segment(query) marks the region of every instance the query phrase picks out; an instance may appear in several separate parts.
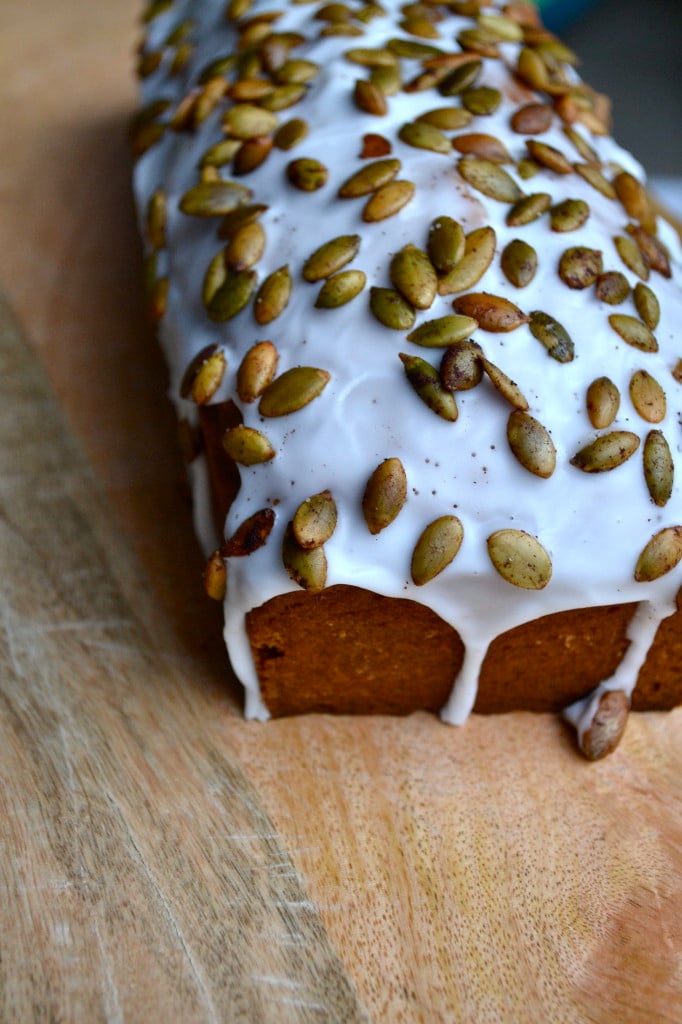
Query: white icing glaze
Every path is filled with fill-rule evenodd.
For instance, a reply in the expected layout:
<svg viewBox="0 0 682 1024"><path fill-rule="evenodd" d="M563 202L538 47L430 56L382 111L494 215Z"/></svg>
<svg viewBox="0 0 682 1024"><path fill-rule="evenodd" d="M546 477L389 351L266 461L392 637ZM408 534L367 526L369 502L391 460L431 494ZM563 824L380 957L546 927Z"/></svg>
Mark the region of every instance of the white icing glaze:
<svg viewBox="0 0 682 1024"><path fill-rule="evenodd" d="M651 283L662 305L657 354L643 353L625 344L606 323L610 312L637 315L631 298L614 308L597 301L593 290L571 291L557 276L558 257L571 245L601 249L605 269L622 271L634 287L638 279L622 263L613 242L630 220L619 202L607 199L576 174L565 176L542 170L521 189L588 201L592 216L580 230L566 234L551 232L547 217L514 229L504 223L508 207L470 188L456 172L457 157L411 148L396 138L400 126L426 110L459 103L432 91L391 96L387 117L360 114L351 99L355 80L366 72L342 57L351 46L377 46L402 33L393 13L370 22L362 38L320 37L314 6L255 0L247 16L275 8L283 10L276 31L300 31L309 38L293 55L317 62L322 68L303 102L281 113L280 122L299 116L309 121L310 135L292 152L273 151L261 167L242 179L269 208L262 218L268 244L258 267L259 279L288 262L295 283L286 312L265 328L256 325L250 306L227 324L212 324L201 306L201 283L209 261L220 248L214 221L184 216L177 201L198 179L197 165L204 152L221 137L221 105L193 134L170 132L137 162L135 185L141 218L153 190L163 186L168 196L169 305L159 330L171 373L171 395L180 415L196 420L193 404L178 397L179 382L192 356L212 341L224 346L229 366L215 402L235 395L235 374L243 355L257 340L272 339L280 354L279 372L301 364L325 368L332 378L320 397L294 415L263 420L256 405L239 404L246 424L265 431L277 453L272 462L241 470L242 487L225 524L225 536L256 510L274 505L277 523L267 543L247 558L230 558L225 637L233 668L247 690L246 715L267 718L244 626L245 613L277 595L296 588L281 564L281 538L300 501L330 487L340 512L337 530L325 546L329 568L327 584L349 584L425 603L459 632L466 646L465 661L442 718L461 724L474 704L479 669L491 640L511 628L555 611L643 601L630 629L630 648L616 675L566 715L584 731L603 690L618 688L630 693L661 618L671 613L682 578L682 565L650 585L633 581L634 563L648 539L664 527L682 523L680 476L682 389L670 372L682 354L679 246L673 231L663 224L659 233L676 259L672 281L653 273ZM457 397L460 416L454 425L439 418L414 396L397 355L407 351L439 364L442 352L421 349L376 322L367 309L370 285L387 286L390 257L407 242L424 248L430 221L447 213L469 230L490 223L497 233L497 255L475 290L508 296L526 311L541 309L555 316L568 330L576 345L576 360L564 365L549 358L526 326L507 334L475 333L487 356L518 382L534 414L550 431L557 449L557 469L547 481L529 474L511 455L505 435L510 408L487 381ZM584 410L587 383L607 373L620 389L622 405L612 428L635 431L643 441L651 427L636 412L627 393L631 375L643 367L667 390L668 410L660 428L670 444L678 473L672 498L663 509L652 504L643 477L641 451L616 470L598 475L582 473L568 463L572 455L596 436ZM176 104L208 62L233 50L236 34L224 16L224 0L178 0L149 25L148 49L156 49L183 18L193 18L194 56L182 74L168 77L169 52L156 73L142 82L143 100L166 96ZM400 177L414 181L417 197L393 219L368 225L360 218L365 199L338 201L337 187L366 162L358 157L362 135L371 131L387 137L403 165ZM323 242L348 232L361 235L359 256L348 266L366 271L369 286L356 300L338 310L313 309L319 287L301 279L302 262ZM544 591L521 590L503 581L490 564L485 538L507 526L535 535L552 557L553 577ZM486 59L479 83L500 87L505 98L495 115L475 118L467 130L495 135L517 160L525 154L525 137L510 130L510 114L529 99L508 75L517 58L518 44L503 45L503 60ZM378 463L391 456L401 458L408 478L408 500L396 520L376 537L368 532L360 510L365 482ZM424 525L453 510L464 526L464 543L453 563L424 588L410 580L410 557ZM533 245L539 254L539 271L526 289L514 290L500 271L499 252L516 236ZM285 165L299 156L316 157L329 166L329 183L316 193L302 193L286 182ZM206 469L202 457L192 465L197 530L207 553L219 543L210 521ZM592 137L581 127L609 174L619 167L643 178L641 167L608 137ZM472 19L448 15L439 26L443 50L457 50L454 38ZM579 161L557 118L540 139ZM416 324L451 313L452 297L438 297ZM405 81L420 69L418 61L402 61Z"/></svg>

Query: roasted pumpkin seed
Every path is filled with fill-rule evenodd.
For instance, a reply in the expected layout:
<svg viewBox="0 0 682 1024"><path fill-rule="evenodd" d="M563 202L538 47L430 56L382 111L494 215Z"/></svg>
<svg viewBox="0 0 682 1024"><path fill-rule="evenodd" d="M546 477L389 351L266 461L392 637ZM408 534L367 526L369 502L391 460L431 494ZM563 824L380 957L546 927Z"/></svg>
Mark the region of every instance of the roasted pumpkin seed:
<svg viewBox="0 0 682 1024"><path fill-rule="evenodd" d="M330 375L326 370L307 366L299 366L287 370L268 385L260 397L259 411L262 416L277 417L295 412L306 406L322 393L330 379Z"/></svg>
<svg viewBox="0 0 682 1024"><path fill-rule="evenodd" d="M402 86L402 80L400 68L396 66L382 66L373 68L370 72L369 80L373 86L377 89L387 98L398 94Z"/></svg>
<svg viewBox="0 0 682 1024"><path fill-rule="evenodd" d="M233 160L232 170L235 175L242 176L252 172L264 162L272 149L273 145L272 139L266 136L262 136L253 139L245 140L241 145Z"/></svg>
<svg viewBox="0 0 682 1024"><path fill-rule="evenodd" d="M233 138L246 139L269 135L277 129L278 121L276 115L260 106L246 103L238 103L226 111L223 117L223 127L227 135Z"/></svg>
<svg viewBox="0 0 682 1024"><path fill-rule="evenodd" d="M390 141L382 135L375 133L364 133L362 140L362 147L359 156L362 159L367 159L388 156L392 151L392 146Z"/></svg>
<svg viewBox="0 0 682 1024"><path fill-rule="evenodd" d="M647 191L643 184L629 172L623 171L615 176L613 183L616 193L628 216L639 222L647 231L656 231L656 218L651 205Z"/></svg>
<svg viewBox="0 0 682 1024"><path fill-rule="evenodd" d="M536 538L522 530L510 529L501 529L490 535L487 540L487 546L490 559L497 572L509 583L522 589L535 590L544 589L550 581L552 574L552 564L549 554Z"/></svg>
<svg viewBox="0 0 682 1024"><path fill-rule="evenodd" d="M216 322L224 322L234 317L249 303L257 285L257 276L254 270L234 271L228 269L225 280L222 285L218 288L207 305L206 310L210 319Z"/></svg>
<svg viewBox="0 0 682 1024"><path fill-rule="evenodd" d="M492 161L473 156L463 156L458 162L457 166L460 174L468 184L485 195L501 202L513 203L522 198L523 194L521 189L509 174L500 166Z"/></svg>
<svg viewBox="0 0 682 1024"><path fill-rule="evenodd" d="M615 236L614 243L620 257L624 264L643 281L648 281L650 274L650 262L633 239L625 236Z"/></svg>
<svg viewBox="0 0 682 1024"><path fill-rule="evenodd" d="M327 562L323 547L318 547L311 549L304 549L296 542L291 522L285 530L282 546L282 558L284 566L290 577L302 588L313 593L323 590L326 583L327 573Z"/></svg>
<svg viewBox="0 0 682 1024"><path fill-rule="evenodd" d="M354 100L357 107L364 112L376 116L384 116L388 111L388 107L385 95L379 87L371 81L366 79L358 79L355 84L354 93Z"/></svg>
<svg viewBox="0 0 682 1024"><path fill-rule="evenodd" d="M450 422L455 422L458 416L458 411L454 395L443 387L439 374L432 365L422 358L401 353L399 357L403 364L407 379L417 394L430 409L442 418Z"/></svg>
<svg viewBox="0 0 682 1024"><path fill-rule="evenodd" d="M270 460L275 456L275 451L266 435L256 429L243 424L239 424L225 431L222 441L222 445L228 456L238 463L247 466L257 465Z"/></svg>
<svg viewBox="0 0 682 1024"><path fill-rule="evenodd" d="M574 170L595 189L608 198L615 200L617 198L615 189L612 184L596 166L590 163L585 163L577 162L573 164Z"/></svg>
<svg viewBox="0 0 682 1024"><path fill-rule="evenodd" d="M651 288L639 281L634 289L633 296L635 306L640 317L647 327L652 331L656 329L660 320L660 306L657 298Z"/></svg>
<svg viewBox="0 0 682 1024"><path fill-rule="evenodd" d="M501 267L506 277L515 287L520 288L527 286L534 277L537 270L538 262L537 254L534 248L521 239L513 239L504 249L501 256Z"/></svg>
<svg viewBox="0 0 682 1024"><path fill-rule="evenodd" d="M514 227L526 225L538 219L550 208L552 200L550 195L546 193L535 193L521 198L514 203L507 214L506 221L508 226Z"/></svg>
<svg viewBox="0 0 682 1024"><path fill-rule="evenodd" d="M503 297L481 292L463 295L453 300L453 307L457 313L473 318L482 330L490 332L510 332L529 322L529 317L509 300Z"/></svg>
<svg viewBox="0 0 682 1024"><path fill-rule="evenodd" d="M583 199L567 199L550 208L550 225L552 230L556 232L570 232L578 229L586 223L590 215L590 207Z"/></svg>
<svg viewBox="0 0 682 1024"><path fill-rule="evenodd" d="M432 264L439 274L446 274L453 269L464 256L466 243L464 231L461 225L451 217L444 216L436 219L430 225L427 244L427 251Z"/></svg>
<svg viewBox="0 0 682 1024"><path fill-rule="evenodd" d="M305 550L317 548L323 544L333 535L337 522L337 508L331 492L327 489L306 499L297 509L292 522L292 529L294 537L299 546Z"/></svg>
<svg viewBox="0 0 682 1024"><path fill-rule="evenodd" d="M533 336L543 344L550 356L559 362L564 363L572 361L575 355L574 343L566 330L560 323L548 314L541 311L533 311L530 315L529 327Z"/></svg>
<svg viewBox="0 0 682 1024"><path fill-rule="evenodd" d="M599 300L610 305L617 305L623 302L627 298L630 293L630 286L626 277L621 273L617 271L609 271L601 274L597 278L595 294Z"/></svg>
<svg viewBox="0 0 682 1024"><path fill-rule="evenodd" d="M511 450L521 465L536 476L547 479L553 474L556 464L556 449L549 433L539 421L526 412L515 410L509 416L507 427L507 437Z"/></svg>
<svg viewBox="0 0 682 1024"><path fill-rule="evenodd" d="M463 107L475 116L489 116L495 113L499 107L502 101L502 96L501 91L493 87L485 86L478 86L476 87L470 87L463 91L461 95L461 100Z"/></svg>
<svg viewBox="0 0 682 1024"><path fill-rule="evenodd" d="M479 384L483 375L482 350L478 344L469 339L456 342L449 346L443 356L439 370L440 379L444 388L449 391L458 391L469 390Z"/></svg>
<svg viewBox="0 0 682 1024"><path fill-rule="evenodd" d="M634 317L623 314L611 314L608 319L611 326L625 342L633 347L646 352L658 352L658 342L649 328L643 323Z"/></svg>
<svg viewBox="0 0 682 1024"><path fill-rule="evenodd" d="M366 222L377 222L388 218L396 214L410 202L414 195L415 187L412 182L405 180L392 181L378 189L368 200L362 212L362 219Z"/></svg>
<svg viewBox="0 0 682 1024"><path fill-rule="evenodd" d="M514 408L524 412L528 410L529 405L525 397L516 383L503 371L497 366L482 356L482 366L495 388Z"/></svg>
<svg viewBox="0 0 682 1024"><path fill-rule="evenodd" d="M366 284L366 274L359 270L347 270L333 275L325 281L317 297L315 304L316 308L331 309L338 308L348 303L360 293Z"/></svg>
<svg viewBox="0 0 682 1024"><path fill-rule="evenodd" d="M312 253L304 263L302 275L305 280L312 283L326 278L338 271L356 257L360 247L361 237L355 234L339 236L325 243Z"/></svg>
<svg viewBox="0 0 682 1024"><path fill-rule="evenodd" d="M370 532L374 535L379 533L393 522L404 506L407 496L407 479L404 467L400 459L393 457L386 459L378 465L369 478L362 500L362 509L364 518Z"/></svg>
<svg viewBox="0 0 682 1024"><path fill-rule="evenodd" d="M652 500L657 506L662 507L666 505L671 496L674 482L674 464L671 451L666 438L660 430L651 430L645 440L643 455L643 463L645 480Z"/></svg>
<svg viewBox="0 0 682 1024"><path fill-rule="evenodd" d="M375 318L386 327L396 330L405 331L411 329L414 324L416 317L415 309L394 289L372 286L370 290L370 309Z"/></svg>
<svg viewBox="0 0 682 1024"><path fill-rule="evenodd" d="M613 431L599 437L578 451L570 461L571 465L587 473L599 473L611 470L618 467L628 460L639 447L640 439L636 434L628 431Z"/></svg>
<svg viewBox="0 0 682 1024"><path fill-rule="evenodd" d="M667 410L666 396L662 387L654 377L645 370L638 370L631 377L629 388L630 398L638 414L646 421L650 423L659 423L665 418Z"/></svg>
<svg viewBox="0 0 682 1024"><path fill-rule="evenodd" d="M371 194L384 185L392 181L400 171L401 161L396 158L387 158L365 165L347 179L340 187L337 194L341 198L356 198Z"/></svg>
<svg viewBox="0 0 682 1024"><path fill-rule="evenodd" d="M272 508L266 507L258 511L239 524L236 530L226 542L221 552L224 557L241 557L248 556L257 550L265 544L275 523L275 514Z"/></svg>
<svg viewBox="0 0 682 1024"><path fill-rule="evenodd" d="M276 270L266 277L259 288L254 300L254 316L258 324L263 325L268 324L281 314L288 304L291 295L292 281L289 266L285 265Z"/></svg>
<svg viewBox="0 0 682 1024"><path fill-rule="evenodd" d="M391 261L389 271L391 283L407 301L412 306L418 309L428 309L432 304L436 296L438 280L435 270L427 254L413 245L407 245L393 256Z"/></svg>
<svg viewBox="0 0 682 1024"><path fill-rule="evenodd" d="M244 356L237 372L237 392L241 400L246 403L252 402L259 397L274 378L278 361L278 352L271 341L266 340L254 344Z"/></svg>
<svg viewBox="0 0 682 1024"><path fill-rule="evenodd" d="M328 170L326 166L316 159L303 157L292 161L287 165L286 174L289 182L302 192L315 192L325 185L328 179Z"/></svg>
<svg viewBox="0 0 682 1024"><path fill-rule="evenodd" d="M587 390L586 404L588 416L593 427L597 429L603 429L611 425L617 415L620 405L620 393L614 382L605 375L592 381Z"/></svg>
<svg viewBox="0 0 682 1024"><path fill-rule="evenodd" d="M469 316L450 315L426 322L422 324L407 336L407 340L423 347L432 348L444 348L465 340L478 326L477 321Z"/></svg>
<svg viewBox="0 0 682 1024"><path fill-rule="evenodd" d="M496 235L493 227L488 226L471 231L466 237L464 255L446 275L439 280L438 287L439 294L444 296L468 290L479 282L493 261L496 249Z"/></svg>
<svg viewBox="0 0 682 1024"><path fill-rule="evenodd" d="M441 95L448 97L454 96L460 94L470 87L473 86L479 77L482 69L482 62L479 58L474 58L456 67L450 72L445 77L438 85L438 90Z"/></svg>
<svg viewBox="0 0 682 1024"><path fill-rule="evenodd" d="M506 147L497 137L482 133L467 133L455 137L452 142L452 146L458 153L474 155L498 164L511 163L512 159Z"/></svg>
<svg viewBox="0 0 682 1024"><path fill-rule="evenodd" d="M601 252L584 246L577 246L567 249L561 256L558 269L559 277L570 288L580 290L594 285L603 270L603 260Z"/></svg>
<svg viewBox="0 0 682 1024"><path fill-rule="evenodd" d="M445 515L432 522L424 529L415 546L411 562L411 577L416 586L422 586L436 577L453 561L462 544L464 533L461 521L455 515Z"/></svg>
<svg viewBox="0 0 682 1024"><path fill-rule="evenodd" d="M147 238L152 249L162 249L166 243L165 231L167 214L167 204L165 190L158 188L151 196L147 206L146 223Z"/></svg>
<svg viewBox="0 0 682 1024"><path fill-rule="evenodd" d="M266 238L264 229L260 223L253 221L238 229L227 244L224 254L225 263L228 268L235 271L245 270L254 266L261 258L265 250Z"/></svg>
<svg viewBox="0 0 682 1024"><path fill-rule="evenodd" d="M633 576L637 582L648 582L653 581L673 570L682 560L682 526L671 526L663 529L653 536L643 550L638 559Z"/></svg>
<svg viewBox="0 0 682 1024"><path fill-rule="evenodd" d="M525 105L515 111L510 120L512 129L518 134L531 135L542 134L550 129L554 115L552 107L547 104L534 102Z"/></svg>
<svg viewBox="0 0 682 1024"><path fill-rule="evenodd" d="M250 190L241 184L229 181L217 180L219 181L203 181L189 189L182 197L179 204L180 211L188 215L206 217L222 216L231 212L237 207L251 198L252 194Z"/></svg>
<svg viewBox="0 0 682 1024"><path fill-rule="evenodd" d="M425 122L413 121L402 125L398 132L398 136L402 142L415 148L424 149L448 155L451 151L451 143L447 136L439 129Z"/></svg>
<svg viewBox="0 0 682 1024"><path fill-rule="evenodd" d="M651 268L666 278L670 278L672 274L669 252L660 240L641 226L629 224L626 229L636 243L647 260Z"/></svg>
<svg viewBox="0 0 682 1024"><path fill-rule="evenodd" d="M306 138L309 132L308 122L301 118L292 118L279 126L273 137L274 146L282 150L287 151L293 148Z"/></svg>
<svg viewBox="0 0 682 1024"><path fill-rule="evenodd" d="M417 121L429 124L443 131L455 131L466 127L471 123L473 116L470 112L460 107L444 107L431 110L419 115L416 119Z"/></svg>
<svg viewBox="0 0 682 1024"><path fill-rule="evenodd" d="M617 690L611 690L602 694L595 713L589 726L580 736L579 741L581 751L587 759L593 761L601 759L614 751L618 745L624 733L628 718L630 705L630 700L624 692Z"/></svg>
<svg viewBox="0 0 682 1024"><path fill-rule="evenodd" d="M190 398L198 405L203 405L209 402L219 388L223 378L227 363L224 352L215 344L210 344L204 348L192 359L183 376L180 387L180 393L182 398Z"/></svg>
<svg viewBox="0 0 682 1024"><path fill-rule="evenodd" d="M220 550L216 550L211 555L206 562L204 569L203 576L204 588L207 596L213 600L220 601L224 600L227 586L227 572L223 556Z"/></svg>
<svg viewBox="0 0 682 1024"><path fill-rule="evenodd" d="M565 175L573 173L573 165L562 152L554 147L535 139L527 139L526 146L529 154L534 161L543 166L556 173Z"/></svg>
<svg viewBox="0 0 682 1024"><path fill-rule="evenodd" d="M221 239L231 239L240 228L258 219L269 207L263 204L246 204L225 215L222 220L218 230L218 237Z"/></svg>

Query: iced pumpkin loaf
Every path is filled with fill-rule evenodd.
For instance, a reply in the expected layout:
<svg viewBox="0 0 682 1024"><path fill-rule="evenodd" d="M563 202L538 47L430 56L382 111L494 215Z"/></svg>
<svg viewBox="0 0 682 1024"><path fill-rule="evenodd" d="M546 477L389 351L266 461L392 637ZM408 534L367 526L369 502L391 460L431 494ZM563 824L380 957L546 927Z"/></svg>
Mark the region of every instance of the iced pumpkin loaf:
<svg viewBox="0 0 682 1024"><path fill-rule="evenodd" d="M246 689L246 714L261 718L309 711L405 713L425 707L458 724L472 711L564 710L590 757L608 752L622 733L628 708L669 708L682 701L682 612L676 604L682 585L682 269L676 233L652 210L639 164L609 137L609 102L580 80L574 54L543 28L534 7L524 2L318 3L269 0L156 0L147 7L139 62L144 103L132 126L136 192L147 249L148 300L168 362L193 485L197 529L207 553L206 589L225 603L225 635L232 666Z"/></svg>

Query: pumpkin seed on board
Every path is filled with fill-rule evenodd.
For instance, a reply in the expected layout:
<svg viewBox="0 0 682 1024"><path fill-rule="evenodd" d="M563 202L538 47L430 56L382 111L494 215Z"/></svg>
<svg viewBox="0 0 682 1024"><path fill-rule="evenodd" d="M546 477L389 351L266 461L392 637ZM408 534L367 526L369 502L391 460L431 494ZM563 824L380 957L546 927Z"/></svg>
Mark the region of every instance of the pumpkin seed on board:
<svg viewBox="0 0 682 1024"><path fill-rule="evenodd" d="M617 271L608 271L599 275L597 279L595 292L597 299L610 305L617 305L623 302L630 295L630 286L626 277L621 273Z"/></svg>
<svg viewBox="0 0 682 1024"><path fill-rule="evenodd" d="M234 271L228 269L225 280L221 286L216 290L206 308L209 318L215 322L224 322L234 317L249 303L257 285L257 274L254 270Z"/></svg>
<svg viewBox="0 0 682 1024"><path fill-rule="evenodd" d="M240 523L236 530L226 542L221 552L224 557L244 557L250 555L265 544L271 532L275 522L275 514L272 508L266 507L258 511Z"/></svg>
<svg viewBox="0 0 682 1024"><path fill-rule="evenodd" d="M403 331L411 329L414 324L416 317L415 309L394 289L372 286L370 290L370 309L375 318L386 327L396 330Z"/></svg>
<svg viewBox="0 0 682 1024"><path fill-rule="evenodd" d="M290 577L302 588L313 593L323 590L326 583L327 573L327 562L323 547L318 547L310 549L303 549L296 541L291 522L285 530L282 546L282 558L284 566Z"/></svg>
<svg viewBox="0 0 682 1024"><path fill-rule="evenodd" d="M595 284L599 276L603 271L603 257L600 251L581 246L568 248L560 257L558 271L560 279L570 288L578 290L587 288Z"/></svg>
<svg viewBox="0 0 682 1024"><path fill-rule="evenodd" d="M673 570L682 560L682 526L671 526L663 529L653 536L644 548L637 561L634 573L634 579L638 582L648 582L653 581Z"/></svg>
<svg viewBox="0 0 682 1024"><path fill-rule="evenodd" d="M497 241L494 229L489 226L473 230L466 236L464 255L446 275L439 280L438 287L439 294L443 296L466 291L479 282L491 264L495 254Z"/></svg>
<svg viewBox="0 0 682 1024"><path fill-rule="evenodd" d="M254 300L253 310L256 322L261 325L268 324L279 316L287 306L291 295L292 281L289 266L285 265L276 270L266 277L259 288Z"/></svg>
<svg viewBox="0 0 682 1024"><path fill-rule="evenodd" d="M560 323L548 314L541 311L533 311L530 315L529 328L534 337L542 343L550 356L559 362L564 363L572 361L575 355L574 343L566 330Z"/></svg>
<svg viewBox="0 0 682 1024"><path fill-rule="evenodd" d="M662 387L647 370L638 370L632 376L629 387L630 398L638 414L646 421L652 423L660 423L665 417L667 410L666 396Z"/></svg>
<svg viewBox="0 0 682 1024"><path fill-rule="evenodd" d="M446 350L441 361L439 372L441 383L446 390L453 391L469 390L479 384L483 375L482 351L480 345L468 339L453 343Z"/></svg>
<svg viewBox="0 0 682 1024"><path fill-rule="evenodd" d="M266 435L254 428L239 424L227 430L222 438L222 446L228 456L238 463L247 466L257 465L270 460L275 456L275 451Z"/></svg>
<svg viewBox="0 0 682 1024"><path fill-rule="evenodd" d="M406 246L394 255L391 261L389 269L390 280L393 285L412 306L418 309L428 309L436 298L438 281L436 272L427 254L412 244Z"/></svg>
<svg viewBox="0 0 682 1024"><path fill-rule="evenodd" d="M608 319L611 326L625 342L633 347L646 352L657 352L659 345L651 330L643 323L634 317L624 314L611 314Z"/></svg>
<svg viewBox="0 0 682 1024"><path fill-rule="evenodd" d="M522 197L511 206L506 218L506 224L511 227L524 226L540 218L551 207L552 197L546 193L534 193Z"/></svg>
<svg viewBox="0 0 682 1024"><path fill-rule="evenodd" d="M522 288L528 285L534 277L538 267L538 257L534 248L521 239L513 239L504 249L501 256L501 267L508 280L517 288Z"/></svg>
<svg viewBox="0 0 682 1024"><path fill-rule="evenodd" d="M362 510L365 521L371 534L376 535L392 523L403 508L407 497L407 479L404 467L399 458L393 457L386 459L375 468L368 481L362 499Z"/></svg>
<svg viewBox="0 0 682 1024"><path fill-rule="evenodd" d="M422 586L436 577L453 561L459 550L463 541L464 531L460 520L455 515L445 515L435 520L424 529L415 546L411 562L411 577L416 586Z"/></svg>
<svg viewBox="0 0 682 1024"><path fill-rule="evenodd" d="M447 347L465 340L478 326L477 321L469 316L450 315L433 320L424 323L407 335L407 340L423 347L432 348L440 348Z"/></svg>
<svg viewBox="0 0 682 1024"><path fill-rule="evenodd" d="M366 283L366 274L359 270L349 270L340 272L327 279L322 286L315 302L315 308L330 309L338 308L348 303L362 291Z"/></svg>
<svg viewBox="0 0 682 1024"><path fill-rule="evenodd" d="M652 289L642 282L638 282L634 289L633 296L636 309L641 319L650 330L655 330L660 320L660 304L655 294Z"/></svg>
<svg viewBox="0 0 682 1024"><path fill-rule="evenodd" d="M528 410L529 404L517 384L503 371L493 363L484 357L482 357L482 367L497 391L515 408L523 412Z"/></svg>
<svg viewBox="0 0 682 1024"><path fill-rule="evenodd" d="M539 421L526 412L515 410L509 416L507 427L507 437L511 450L521 465L530 472L541 478L549 478L553 473L556 466L556 449L549 433Z"/></svg>
<svg viewBox="0 0 682 1024"><path fill-rule="evenodd" d="M501 529L490 535L487 540L487 546L490 559L497 572L509 583L522 589L535 590L544 589L550 581L552 574L552 565L550 556L537 539L524 531L513 529Z"/></svg>
<svg viewBox="0 0 682 1024"><path fill-rule="evenodd" d="M443 387L438 371L425 360L419 357L400 353L399 355L409 382L417 394L430 409L442 418L450 422L456 422L458 415L458 411L454 395Z"/></svg>
<svg viewBox="0 0 682 1024"><path fill-rule="evenodd" d="M254 344L247 352L241 362L237 372L237 392L242 402L249 403L255 401L263 392L275 376L278 360L277 350L271 341L266 340Z"/></svg>
<svg viewBox="0 0 682 1024"><path fill-rule="evenodd" d="M401 168L401 161L396 158L387 158L378 160L362 167L345 181L340 187L337 194L341 198L357 198L376 192L379 188L395 179Z"/></svg>
<svg viewBox="0 0 682 1024"><path fill-rule="evenodd" d="M499 164L474 156L462 156L458 162L457 167L460 174L468 184L485 195L501 202L513 203L522 198L523 192L511 176Z"/></svg>
<svg viewBox="0 0 682 1024"><path fill-rule="evenodd" d="M306 406L321 394L332 376L325 370L307 366L297 366L286 371L271 381L262 394L258 407L261 415L267 417L278 417L295 412Z"/></svg>
<svg viewBox="0 0 682 1024"><path fill-rule="evenodd" d="M645 440L643 455L644 476L650 496L655 504L660 507L665 506L672 494L674 479L674 464L671 451L666 438L660 430L651 430Z"/></svg>
<svg viewBox="0 0 682 1024"><path fill-rule="evenodd" d="M203 181L189 189L182 197L179 204L180 210L187 215L203 217L211 217L222 216L230 212L243 203L247 202L252 196L251 191L243 185L229 181L218 180L216 181Z"/></svg>
<svg viewBox="0 0 682 1024"><path fill-rule="evenodd" d="M620 393L614 382L605 375L592 381L587 390L586 404L588 416L593 427L597 429L603 429L611 425L617 415L620 405Z"/></svg>
<svg viewBox="0 0 682 1024"><path fill-rule="evenodd" d="M611 470L618 467L628 460L639 448L640 440L636 434L628 431L613 431L599 437L591 443L580 449L570 461L571 465L587 473L599 473Z"/></svg>
<svg viewBox="0 0 682 1024"><path fill-rule="evenodd" d="M327 489L308 498L298 506L292 522L292 529L294 537L300 547L307 550L317 548L326 542L333 534L337 523L337 507L330 491Z"/></svg>
<svg viewBox="0 0 682 1024"><path fill-rule="evenodd" d="M355 257L359 251L361 240L360 236L354 234L339 236L325 243L312 253L304 263L302 275L307 282L313 283L326 278L341 269Z"/></svg>
<svg viewBox="0 0 682 1024"><path fill-rule="evenodd" d="M453 302L454 312L473 318L482 330L490 332L510 332L529 322L529 317L508 299L486 293L470 293L458 297Z"/></svg>
<svg viewBox="0 0 682 1024"><path fill-rule="evenodd" d="M615 236L614 243L620 257L625 266L638 276L642 281L646 282L650 276L650 263L646 256L632 238L624 236Z"/></svg>
<svg viewBox="0 0 682 1024"><path fill-rule="evenodd" d="M411 201L414 195L415 187L412 182L405 180L395 180L379 188L368 200L362 212L362 219L366 222L374 222L381 221L395 215Z"/></svg>
<svg viewBox="0 0 682 1024"><path fill-rule="evenodd" d="M204 568L203 577L204 588L207 596L213 600L220 601L224 600L227 586L227 572L224 560L220 550L215 550L207 560Z"/></svg>

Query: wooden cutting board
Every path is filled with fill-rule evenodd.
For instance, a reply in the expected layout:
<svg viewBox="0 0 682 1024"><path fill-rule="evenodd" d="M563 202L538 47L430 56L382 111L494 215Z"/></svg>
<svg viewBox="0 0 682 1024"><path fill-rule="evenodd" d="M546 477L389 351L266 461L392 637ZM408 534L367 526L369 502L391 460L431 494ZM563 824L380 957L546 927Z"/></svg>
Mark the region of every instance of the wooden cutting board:
<svg viewBox="0 0 682 1024"><path fill-rule="evenodd" d="M576 755L572 736L552 717L515 714L448 728L424 713L403 720L309 717L264 725L241 720L239 692L224 667L219 610L205 601L161 360L142 316L139 251L133 219L124 128L135 101L131 69L138 0L15 3L0 40L2 100L0 196L0 455L0 1018L3 1022L389 1022L680 1022L682 1011L682 714L633 716L620 750L593 766Z"/></svg>

